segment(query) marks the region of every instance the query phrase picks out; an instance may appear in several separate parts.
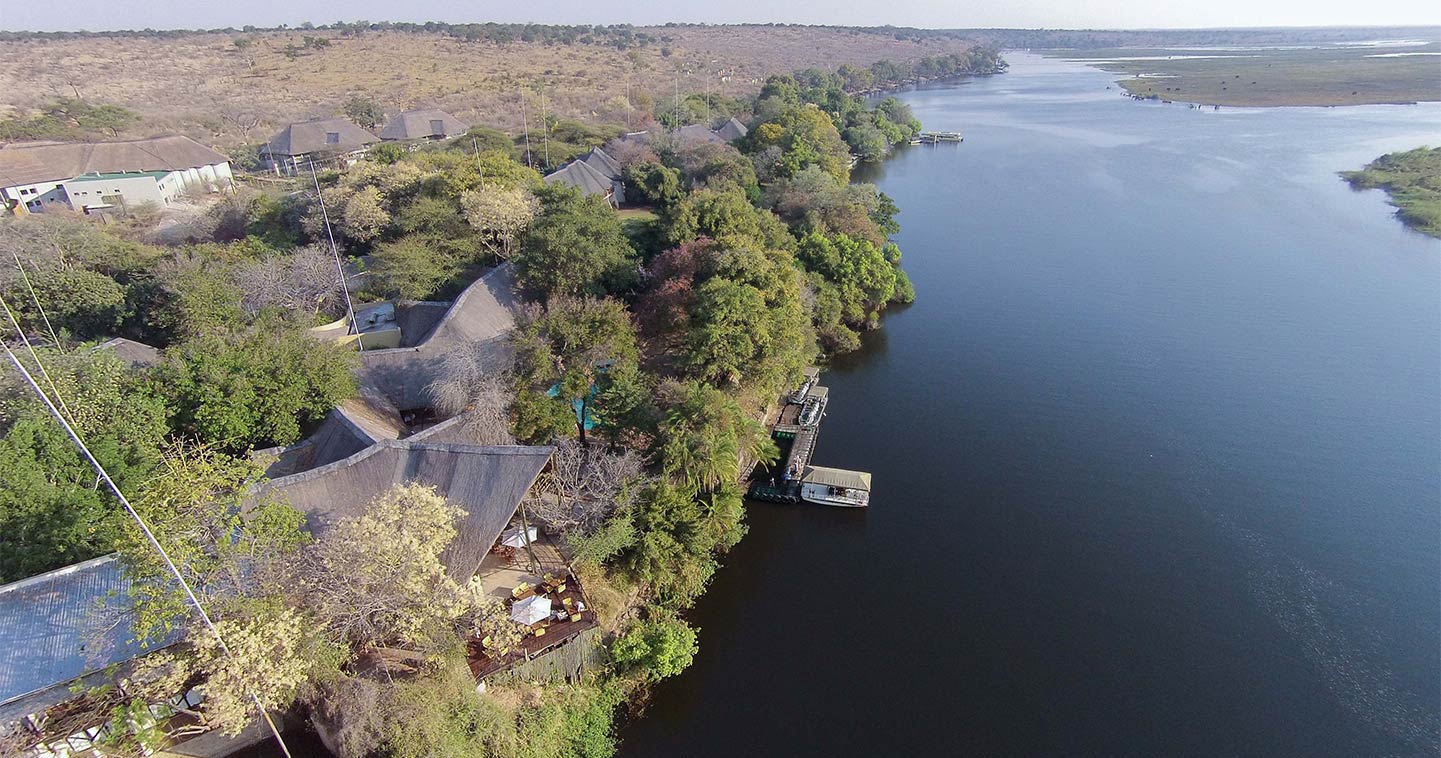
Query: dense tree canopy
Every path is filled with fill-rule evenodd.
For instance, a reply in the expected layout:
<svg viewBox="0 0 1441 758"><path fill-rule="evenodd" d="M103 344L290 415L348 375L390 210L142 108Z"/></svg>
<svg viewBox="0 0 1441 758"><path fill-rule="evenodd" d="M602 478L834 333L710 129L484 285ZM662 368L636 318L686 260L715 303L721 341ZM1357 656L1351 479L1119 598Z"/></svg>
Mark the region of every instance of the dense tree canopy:
<svg viewBox="0 0 1441 758"><path fill-rule="evenodd" d="M157 383L174 408L176 428L220 449L234 451L292 443L299 439L304 429L323 420L336 403L354 394L356 385L352 370L356 357L350 347L318 342L299 330L275 321L233 335L211 334L191 339L167 351L165 362L156 368Z"/></svg>
<svg viewBox="0 0 1441 758"><path fill-rule="evenodd" d="M613 210L599 196L583 197L578 190L564 186L552 186L540 191L541 209L514 260L518 282L525 289L540 296L563 295L583 295L600 296L624 291L635 280L636 256Z"/></svg>

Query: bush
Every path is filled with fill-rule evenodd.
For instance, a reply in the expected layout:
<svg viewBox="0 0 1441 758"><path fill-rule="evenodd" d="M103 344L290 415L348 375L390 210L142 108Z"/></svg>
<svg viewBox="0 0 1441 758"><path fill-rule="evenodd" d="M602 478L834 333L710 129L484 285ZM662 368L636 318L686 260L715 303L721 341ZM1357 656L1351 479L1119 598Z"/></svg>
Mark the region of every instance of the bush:
<svg viewBox="0 0 1441 758"><path fill-rule="evenodd" d="M643 672L650 680L658 680L679 674L690 665L697 650L697 630L677 618L642 622L615 642L611 650L613 659L622 669Z"/></svg>

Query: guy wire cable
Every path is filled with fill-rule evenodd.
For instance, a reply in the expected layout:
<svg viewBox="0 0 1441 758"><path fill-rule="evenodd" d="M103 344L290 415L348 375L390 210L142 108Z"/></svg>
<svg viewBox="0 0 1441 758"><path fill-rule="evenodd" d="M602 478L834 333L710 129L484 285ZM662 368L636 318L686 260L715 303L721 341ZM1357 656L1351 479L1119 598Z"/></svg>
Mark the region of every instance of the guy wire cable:
<svg viewBox="0 0 1441 758"><path fill-rule="evenodd" d="M28 291L40 314L54 345L58 347L60 343L46 312L41 304L25 269L18 254L12 253L13 257Z"/></svg>
<svg viewBox="0 0 1441 758"><path fill-rule="evenodd" d="M232 657L232 653L187 581L143 519L74 429L63 414L40 387L30 372L14 352L6 339L0 336L0 346L28 384L71 439L139 527L150 545L161 557L171 574L184 590L188 602L196 611L226 657ZM286 758L291 758L291 754L274 722L257 695L251 694L250 698L256 706ZM38 361L38 357L32 349L32 356Z"/></svg>

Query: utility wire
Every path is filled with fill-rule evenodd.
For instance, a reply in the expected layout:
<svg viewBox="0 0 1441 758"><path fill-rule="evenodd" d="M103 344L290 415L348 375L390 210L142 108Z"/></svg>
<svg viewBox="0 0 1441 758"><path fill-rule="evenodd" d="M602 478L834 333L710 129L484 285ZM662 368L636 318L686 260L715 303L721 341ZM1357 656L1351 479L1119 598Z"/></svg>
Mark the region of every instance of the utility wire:
<svg viewBox="0 0 1441 758"><path fill-rule="evenodd" d="M48 316L40 302L26 271L17 253L11 253L14 259L31 297L35 304L40 314L54 345L58 347L60 343L53 327L48 319Z"/></svg>
<svg viewBox="0 0 1441 758"><path fill-rule="evenodd" d="M189 603L196 611L224 655L232 657L232 653L187 581L143 519L93 454L67 419L68 412L63 414L41 388L27 368L14 352L6 339L0 337L0 343L9 359L91 465L139 527L151 547L160 555L171 574L183 589ZM275 740L286 758L291 758L291 754L277 727L257 695L251 694L250 698L267 724ZM39 363L39 356L30 348L32 357Z"/></svg>
<svg viewBox="0 0 1441 758"><path fill-rule="evenodd" d="M345 275L331 227L328 214L319 183L314 161L310 160L309 165L330 247L336 265L346 304L347 328L347 335L352 328L359 335L359 329L355 321L355 315ZM356 342L360 352L364 352L363 339L358 338Z"/></svg>
<svg viewBox="0 0 1441 758"><path fill-rule="evenodd" d="M35 362L42 376L54 394L56 400L63 409L67 415L72 415L56 385L46 369L38 354L20 325L15 315L4 298L0 296L0 303L18 335Z"/></svg>

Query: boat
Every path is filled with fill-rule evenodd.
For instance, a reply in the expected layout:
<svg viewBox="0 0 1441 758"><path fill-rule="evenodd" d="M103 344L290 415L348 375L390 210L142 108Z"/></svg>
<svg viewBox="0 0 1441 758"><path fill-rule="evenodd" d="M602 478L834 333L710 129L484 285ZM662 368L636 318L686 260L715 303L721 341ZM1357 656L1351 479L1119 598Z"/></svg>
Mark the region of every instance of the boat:
<svg viewBox="0 0 1441 758"><path fill-rule="evenodd" d="M871 473L825 467L807 466L801 480L800 496L802 500L815 504L845 507L868 507L871 485Z"/></svg>
<svg viewBox="0 0 1441 758"><path fill-rule="evenodd" d="M811 389L803 407L797 419L797 423L804 427L817 425L820 421L828 400L828 388L821 386L816 386Z"/></svg>
<svg viewBox="0 0 1441 758"><path fill-rule="evenodd" d="M819 377L819 370L813 367L808 367L804 372L805 379L801 385L787 398L790 403L800 404L805 401L810 390L816 383Z"/></svg>

